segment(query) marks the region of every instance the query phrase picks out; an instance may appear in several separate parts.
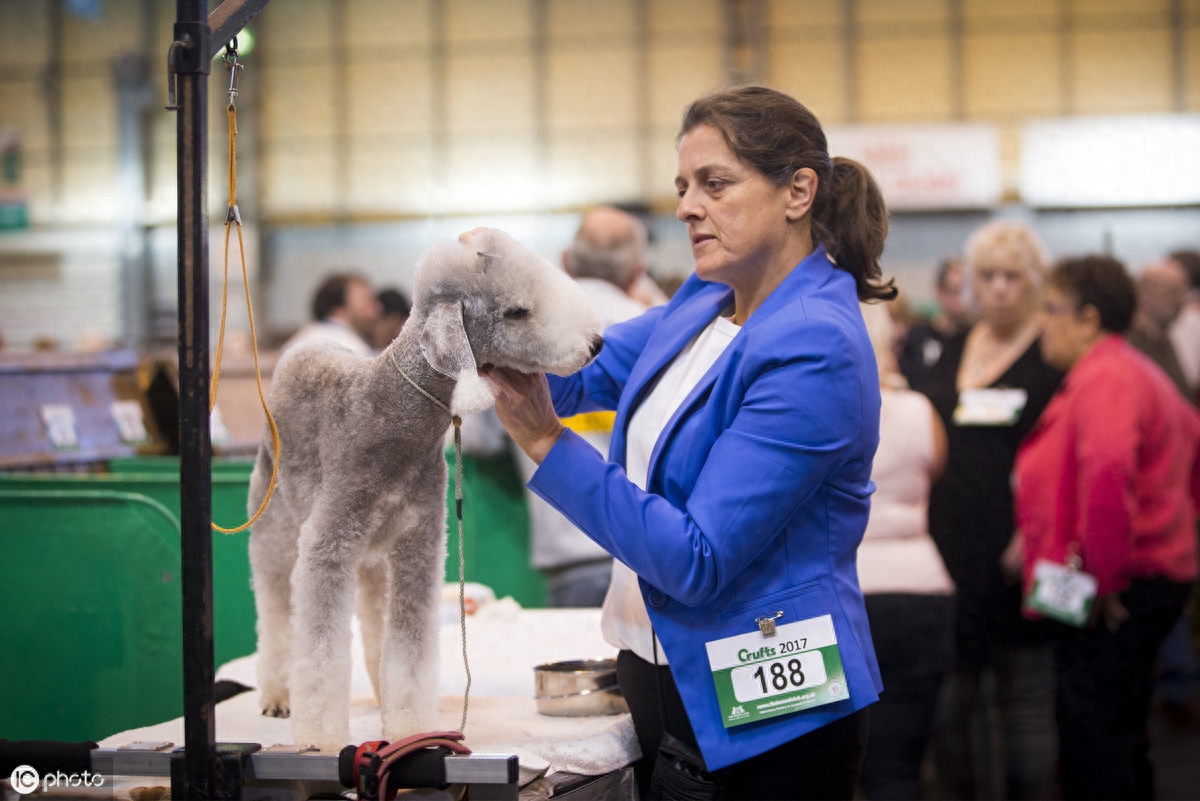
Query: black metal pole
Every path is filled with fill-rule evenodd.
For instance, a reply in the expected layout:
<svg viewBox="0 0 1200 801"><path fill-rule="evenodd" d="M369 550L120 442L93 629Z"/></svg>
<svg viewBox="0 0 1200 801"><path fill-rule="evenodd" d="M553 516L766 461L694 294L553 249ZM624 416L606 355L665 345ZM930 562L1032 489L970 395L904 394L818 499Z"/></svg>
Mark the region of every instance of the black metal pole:
<svg viewBox="0 0 1200 801"><path fill-rule="evenodd" d="M211 497L211 450L209 410L209 336L207 183L208 76L212 58L231 37L267 4L268 0L226 0L209 16L206 0L177 0L174 39L168 55L172 108L177 113L178 361L180 441L182 626L184 711L184 752L172 766L172 796L183 799L207 799L240 796L240 792L222 771L215 739L213 587ZM221 38L214 43L210 20Z"/></svg>
<svg viewBox="0 0 1200 801"><path fill-rule="evenodd" d="M211 547L211 449L208 405L209 385L208 227L207 222L207 102L210 38L207 4L204 0L178 0L173 57L177 98L178 215L179 403L180 434L182 628L185 750L181 775L173 777L173 795L189 799L212 799L216 758L214 702L213 583Z"/></svg>

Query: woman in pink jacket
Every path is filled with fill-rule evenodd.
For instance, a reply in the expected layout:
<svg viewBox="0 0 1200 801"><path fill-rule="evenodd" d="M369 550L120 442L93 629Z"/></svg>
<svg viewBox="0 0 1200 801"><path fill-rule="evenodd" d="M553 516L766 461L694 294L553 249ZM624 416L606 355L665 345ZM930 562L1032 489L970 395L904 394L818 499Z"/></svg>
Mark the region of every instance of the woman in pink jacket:
<svg viewBox="0 0 1200 801"><path fill-rule="evenodd" d="M1068 373L1061 387L1021 446L1016 463L1016 515L1021 537L1027 613L1065 621L1056 649L1062 792L1066 798L1154 798L1146 725L1154 660L1160 641L1179 617L1197 572L1196 516L1200 501L1200 419L1161 370L1120 336L1129 327L1136 302L1135 287L1121 263L1107 256L1092 256L1059 262L1049 277L1044 296L1043 359Z"/></svg>

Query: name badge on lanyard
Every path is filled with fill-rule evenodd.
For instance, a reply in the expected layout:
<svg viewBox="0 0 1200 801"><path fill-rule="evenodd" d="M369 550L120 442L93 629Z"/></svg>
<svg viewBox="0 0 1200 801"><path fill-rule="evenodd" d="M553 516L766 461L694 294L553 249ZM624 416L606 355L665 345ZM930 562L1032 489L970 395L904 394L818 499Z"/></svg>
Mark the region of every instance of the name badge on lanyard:
<svg viewBox="0 0 1200 801"><path fill-rule="evenodd" d="M1006 389L983 388L965 390L960 394L958 403L953 413L953 419L956 424L962 426L1005 426L1014 425L1020 418L1028 399L1028 393L1022 389Z"/></svg>
<svg viewBox="0 0 1200 801"><path fill-rule="evenodd" d="M1082 570L1078 556L1071 556L1065 565L1039 558L1034 564L1032 588L1025 600L1025 607L1044 616L1069 625L1082 628L1086 626L1097 594L1098 584L1094 576Z"/></svg>
<svg viewBox="0 0 1200 801"><path fill-rule="evenodd" d="M831 616L826 615L777 626L778 613L774 618L763 618L758 621L759 628L751 632L708 642L706 648L720 707L723 725L728 728L849 699L849 695Z"/></svg>

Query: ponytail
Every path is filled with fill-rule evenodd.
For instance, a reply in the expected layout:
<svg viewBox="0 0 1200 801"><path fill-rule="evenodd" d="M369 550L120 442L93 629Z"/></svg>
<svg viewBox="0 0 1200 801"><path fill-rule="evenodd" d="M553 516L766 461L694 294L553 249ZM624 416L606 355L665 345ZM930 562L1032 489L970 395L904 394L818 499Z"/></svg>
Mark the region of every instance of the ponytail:
<svg viewBox="0 0 1200 801"><path fill-rule="evenodd" d="M818 196L812 212L814 238L824 244L828 254L838 267L854 276L860 301L893 300L898 294L894 279L883 280L879 262L888 231L887 210L880 190L870 173L862 164L844 157L836 157L832 160L832 172L825 192L818 189Z"/></svg>

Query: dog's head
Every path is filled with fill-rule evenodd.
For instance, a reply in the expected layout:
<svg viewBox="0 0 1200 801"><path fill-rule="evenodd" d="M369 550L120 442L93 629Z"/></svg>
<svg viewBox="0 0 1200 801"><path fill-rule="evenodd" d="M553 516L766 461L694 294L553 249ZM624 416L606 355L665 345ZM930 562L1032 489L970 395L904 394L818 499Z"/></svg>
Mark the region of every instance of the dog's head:
<svg viewBox="0 0 1200 801"><path fill-rule="evenodd" d="M480 366L493 365L530 373L571 374L588 364L601 349L601 320L597 310L571 277L500 230L481 228L463 234L458 241L435 244L419 259L415 273L413 317L421 321L420 345L423 353L433 368L458 380L450 408L461 415L481 410L495 402L491 392L476 372Z"/></svg>

